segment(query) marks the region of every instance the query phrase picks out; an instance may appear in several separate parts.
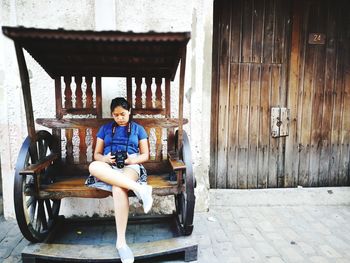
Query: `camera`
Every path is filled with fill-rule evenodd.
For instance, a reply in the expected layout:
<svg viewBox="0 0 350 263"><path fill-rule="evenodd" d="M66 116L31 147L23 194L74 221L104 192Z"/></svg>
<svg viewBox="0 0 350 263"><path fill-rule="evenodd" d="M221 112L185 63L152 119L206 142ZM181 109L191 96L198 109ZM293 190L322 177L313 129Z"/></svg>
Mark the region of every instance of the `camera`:
<svg viewBox="0 0 350 263"><path fill-rule="evenodd" d="M111 154L116 161L116 166L121 169L122 168L125 166L125 161L127 158L127 153L128 152L124 151L118 150L120 151L112 152L112 154Z"/></svg>

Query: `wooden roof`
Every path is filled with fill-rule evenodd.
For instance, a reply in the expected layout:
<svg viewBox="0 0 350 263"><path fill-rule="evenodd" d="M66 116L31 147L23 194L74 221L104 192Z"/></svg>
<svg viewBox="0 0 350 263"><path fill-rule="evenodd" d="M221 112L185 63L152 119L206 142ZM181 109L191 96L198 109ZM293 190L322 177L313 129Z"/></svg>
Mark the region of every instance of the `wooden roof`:
<svg viewBox="0 0 350 263"><path fill-rule="evenodd" d="M52 78L66 75L85 76L104 76L116 77L139 76L145 77L149 76L156 77L162 77L174 79L179 62L185 48L190 38L190 32L172 33L174 32L162 33L151 32L143 33L125 32L115 31L80 31L57 29L59 30L16 27L2 27L3 33L26 50L43 68Z"/></svg>

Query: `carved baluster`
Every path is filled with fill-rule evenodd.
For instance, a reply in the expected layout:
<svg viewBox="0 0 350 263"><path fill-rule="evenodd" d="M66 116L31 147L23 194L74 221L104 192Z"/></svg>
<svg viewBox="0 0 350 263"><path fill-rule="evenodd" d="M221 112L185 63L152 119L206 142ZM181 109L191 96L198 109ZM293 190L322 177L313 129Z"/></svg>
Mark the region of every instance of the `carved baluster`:
<svg viewBox="0 0 350 263"><path fill-rule="evenodd" d="M80 77L75 77L76 87L76 93L75 91L76 99L76 108L83 108L82 91L82 86L81 88L82 81L82 77L78 76Z"/></svg>
<svg viewBox="0 0 350 263"><path fill-rule="evenodd" d="M93 108L93 99L92 82L92 77L87 77L85 78L87 87L86 88L86 108L90 108L89 109Z"/></svg>
<svg viewBox="0 0 350 263"><path fill-rule="evenodd" d="M71 77L69 76L65 76L64 79L65 85L65 89L64 93L65 97L65 102L64 104L66 109L68 109L72 108L72 98L71 81Z"/></svg>
<svg viewBox="0 0 350 263"><path fill-rule="evenodd" d="M70 164L74 162L73 151L73 144L72 140L73 136L73 129L67 129L65 130L66 138L66 159L67 163L71 163Z"/></svg>
<svg viewBox="0 0 350 263"><path fill-rule="evenodd" d="M162 108L162 89L161 91L162 78L156 78L156 97L155 108L160 109Z"/></svg>
<svg viewBox="0 0 350 263"><path fill-rule="evenodd" d="M138 77L136 78L135 79L136 86L135 97L135 108L142 108L142 89L141 91L142 78Z"/></svg>
<svg viewBox="0 0 350 263"><path fill-rule="evenodd" d="M146 108L149 109L153 108L152 97L152 88L151 90L152 82L152 78L146 78Z"/></svg>
<svg viewBox="0 0 350 263"><path fill-rule="evenodd" d="M86 163L87 161L87 154L86 137L86 128L82 128L78 130L79 132L79 137L80 141L79 146L79 163Z"/></svg>

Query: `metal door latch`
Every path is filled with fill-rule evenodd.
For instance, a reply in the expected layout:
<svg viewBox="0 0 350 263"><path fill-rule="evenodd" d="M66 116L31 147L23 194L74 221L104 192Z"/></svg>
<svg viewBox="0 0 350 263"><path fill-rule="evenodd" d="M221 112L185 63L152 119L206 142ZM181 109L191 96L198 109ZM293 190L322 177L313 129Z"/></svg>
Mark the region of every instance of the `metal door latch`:
<svg viewBox="0 0 350 263"><path fill-rule="evenodd" d="M275 138L277 137L288 136L289 134L289 120L290 110L286 108L282 107L272 107L271 110L271 136Z"/></svg>

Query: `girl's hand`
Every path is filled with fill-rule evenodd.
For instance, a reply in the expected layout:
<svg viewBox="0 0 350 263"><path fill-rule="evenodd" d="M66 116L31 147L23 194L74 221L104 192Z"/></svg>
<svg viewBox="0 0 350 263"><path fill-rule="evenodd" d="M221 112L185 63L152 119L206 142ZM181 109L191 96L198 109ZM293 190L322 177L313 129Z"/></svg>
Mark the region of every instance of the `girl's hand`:
<svg viewBox="0 0 350 263"><path fill-rule="evenodd" d="M127 160L126 158L124 162L126 163L124 164L137 164L135 162L135 158L129 157L129 155L127 152Z"/></svg>
<svg viewBox="0 0 350 263"><path fill-rule="evenodd" d="M109 164L115 164L116 160L115 160L114 156L111 155L111 152L107 153L109 154L103 156L103 161Z"/></svg>

